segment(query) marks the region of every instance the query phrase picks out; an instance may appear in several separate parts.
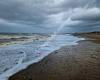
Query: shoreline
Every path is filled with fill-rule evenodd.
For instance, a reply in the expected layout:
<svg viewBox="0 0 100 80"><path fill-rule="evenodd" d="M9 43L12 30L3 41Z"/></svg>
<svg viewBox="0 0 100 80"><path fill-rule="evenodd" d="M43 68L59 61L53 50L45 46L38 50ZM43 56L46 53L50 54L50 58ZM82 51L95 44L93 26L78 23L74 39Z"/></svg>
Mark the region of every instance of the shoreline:
<svg viewBox="0 0 100 80"><path fill-rule="evenodd" d="M80 41L79 40L78 45L72 46L65 46L58 50L53 52L49 55L47 56L41 61L37 63L31 65L27 68L15 74L8 79L11 80L62 80L60 79L65 80L88 80L86 79L91 80L100 80L100 77L98 76L100 72L98 68L99 62L100 62L99 60L99 56L96 55L99 55L99 51L100 45L92 42L91 41L83 40L84 41ZM69 51L68 52L68 53L65 52ZM80 76L80 77L78 76L79 74ZM94 78L95 76L96 78L96 79ZM88 68L90 67L90 69ZM82 75L81 73L82 71ZM95 68L97 69L94 69ZM89 69L89 72L88 70Z"/></svg>
<svg viewBox="0 0 100 80"><path fill-rule="evenodd" d="M98 80L100 79L99 75L96 75L99 73L96 69L97 73L95 75L95 69L97 65L97 69L98 67L99 62L95 62L95 59L99 59L97 57L97 55L93 54L91 54L89 58L88 57L89 55L85 54L87 53L83 53L79 55L79 52L78 54L74 54L73 49L79 50L78 49L79 47L78 46L82 47L84 45L85 47L87 43L87 47L92 47L89 45L94 45L96 44L86 41L82 41L81 43L80 41L78 45L71 46L67 46L67 49L66 46L56 51L55 51L49 55L44 58L44 59L37 63L31 65L27 68L23 70L22 70L19 72L10 77L9 80L62 80L60 79L65 80L86 80L95 76L97 76L97 78L96 79L94 78L89 80ZM69 50L69 52L66 56L66 53L60 54L60 53L65 50ZM91 65L93 65L93 68L89 70L91 72L86 71L90 68L91 68ZM84 69L86 68L85 73L83 70ZM90 75L90 72L94 74L92 75ZM86 60L83 58L86 57L87 57ZM82 71L81 70L80 67L82 67ZM77 76L79 75L82 77ZM94 72L92 72L93 70L94 70ZM82 74L81 76L81 71L82 73ZM78 48L75 47L77 46ZM83 47L82 49L84 50ZM83 65L86 64L85 66ZM87 73L86 75L84 74ZM88 52L87 50L86 52ZM85 61L83 61L84 59ZM67 60L67 64L66 62ZM82 60L82 64L81 62ZM75 66L75 70L74 68ZM66 74L67 72L67 76ZM66 57L68 58L65 58ZM78 58L75 58L76 57ZM90 61L91 60L93 61Z"/></svg>

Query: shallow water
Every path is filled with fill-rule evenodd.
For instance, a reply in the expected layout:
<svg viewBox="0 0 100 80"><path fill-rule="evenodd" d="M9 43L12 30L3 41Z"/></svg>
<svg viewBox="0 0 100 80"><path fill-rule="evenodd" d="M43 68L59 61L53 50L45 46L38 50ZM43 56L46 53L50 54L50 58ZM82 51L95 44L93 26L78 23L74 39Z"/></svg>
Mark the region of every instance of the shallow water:
<svg viewBox="0 0 100 80"><path fill-rule="evenodd" d="M34 42L21 45L20 44L16 45L13 45L5 47L0 48L0 80L7 80L9 76L10 76L21 70L26 68L29 65L33 63L35 63L39 61L49 54L55 50L56 50L63 46L68 45L76 45L77 43L77 41L82 40L83 40L82 38L78 38L68 34L64 35L57 35L56 37L49 41L34 41ZM44 44L45 42L45 46Z"/></svg>

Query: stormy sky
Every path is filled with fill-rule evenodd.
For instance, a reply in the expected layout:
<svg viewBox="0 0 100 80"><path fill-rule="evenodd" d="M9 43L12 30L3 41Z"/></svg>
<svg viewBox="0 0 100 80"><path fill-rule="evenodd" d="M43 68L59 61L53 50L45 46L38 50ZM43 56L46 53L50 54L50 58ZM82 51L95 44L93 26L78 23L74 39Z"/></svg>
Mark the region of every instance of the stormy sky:
<svg viewBox="0 0 100 80"><path fill-rule="evenodd" d="M37 32L38 33L43 32L41 33L48 32L53 32L57 30L60 26L63 26L63 30L62 28L61 32L76 32L93 31L100 31L100 0L0 0L0 32L18 32L33 33Z"/></svg>

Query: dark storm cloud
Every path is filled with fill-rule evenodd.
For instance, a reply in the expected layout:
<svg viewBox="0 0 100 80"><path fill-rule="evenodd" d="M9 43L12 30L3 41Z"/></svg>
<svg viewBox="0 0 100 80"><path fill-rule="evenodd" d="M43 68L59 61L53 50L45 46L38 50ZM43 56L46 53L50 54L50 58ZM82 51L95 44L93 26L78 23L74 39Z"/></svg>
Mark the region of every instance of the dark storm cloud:
<svg viewBox="0 0 100 80"><path fill-rule="evenodd" d="M100 21L100 8L92 8L84 9L80 8L79 10L78 8L72 16L72 20L77 20L90 21Z"/></svg>
<svg viewBox="0 0 100 80"><path fill-rule="evenodd" d="M66 0L32 0L0 0L0 31L4 31L4 32L8 30L8 32L13 31L13 32L16 31L21 30L18 32L32 32L33 29L33 32L43 32L43 30L47 30L50 31L54 30L60 26L62 25L65 26L66 33L68 31L81 31L81 30L85 31L85 30L89 31L94 29L95 30L99 28L100 24L100 0Z"/></svg>
<svg viewBox="0 0 100 80"><path fill-rule="evenodd" d="M38 23L42 23L43 19L44 21L46 17L45 14L44 16L41 10L37 9L36 8L38 7L32 6L28 3L30 1L28 1L24 3L24 0L23 1L13 0L8 0L10 1L6 0L2 0L1 2L0 0L0 18L7 20L14 21L19 21L20 22L25 21L27 24L27 20L29 22ZM34 2L33 6L35 4Z"/></svg>

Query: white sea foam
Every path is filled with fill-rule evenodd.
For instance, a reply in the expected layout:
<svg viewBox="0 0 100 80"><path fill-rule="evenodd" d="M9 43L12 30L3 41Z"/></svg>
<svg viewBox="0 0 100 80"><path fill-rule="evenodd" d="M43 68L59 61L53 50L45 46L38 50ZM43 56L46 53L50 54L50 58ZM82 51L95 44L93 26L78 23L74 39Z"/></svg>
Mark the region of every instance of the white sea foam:
<svg viewBox="0 0 100 80"><path fill-rule="evenodd" d="M32 44L22 45L17 45L11 46L0 48L0 71L1 75L0 76L0 80L8 80L8 78L17 72L23 69L24 69L31 64L41 61L42 59L55 50L56 50L63 46L68 45L76 45L77 43L77 41L82 40L83 40L83 38L79 38L66 34L68 35L56 35L54 39L53 37L53 39L46 42L45 41L45 45L43 44L44 42L43 42L41 47L41 43L37 45L37 42L35 45L35 42L31 43ZM34 43L34 47L33 45Z"/></svg>

